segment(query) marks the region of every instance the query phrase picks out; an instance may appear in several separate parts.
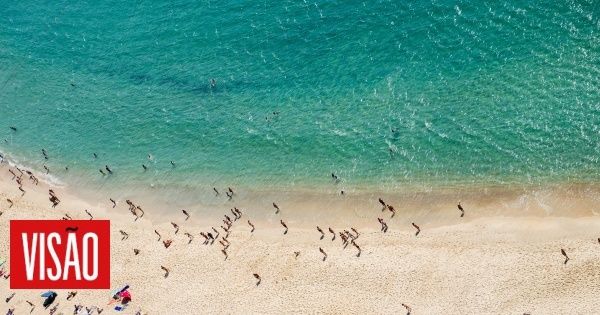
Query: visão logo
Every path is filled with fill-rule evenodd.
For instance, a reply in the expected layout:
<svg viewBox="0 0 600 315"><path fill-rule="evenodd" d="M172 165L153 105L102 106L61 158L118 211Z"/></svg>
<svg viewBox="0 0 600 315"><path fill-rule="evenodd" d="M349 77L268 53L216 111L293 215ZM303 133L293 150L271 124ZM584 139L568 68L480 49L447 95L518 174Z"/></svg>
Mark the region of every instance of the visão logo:
<svg viewBox="0 0 600 315"><path fill-rule="evenodd" d="M10 262L11 268L10 289L110 289L110 221L103 220L10 220Z"/></svg>

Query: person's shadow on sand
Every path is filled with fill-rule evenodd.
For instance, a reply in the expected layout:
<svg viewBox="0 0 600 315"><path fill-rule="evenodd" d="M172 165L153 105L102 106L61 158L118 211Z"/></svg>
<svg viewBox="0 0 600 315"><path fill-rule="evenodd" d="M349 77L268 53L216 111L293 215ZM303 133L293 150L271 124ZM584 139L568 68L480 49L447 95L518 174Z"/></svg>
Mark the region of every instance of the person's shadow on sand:
<svg viewBox="0 0 600 315"><path fill-rule="evenodd" d="M420 232L420 230L416 232L415 235L416 236L418 236Z"/></svg>

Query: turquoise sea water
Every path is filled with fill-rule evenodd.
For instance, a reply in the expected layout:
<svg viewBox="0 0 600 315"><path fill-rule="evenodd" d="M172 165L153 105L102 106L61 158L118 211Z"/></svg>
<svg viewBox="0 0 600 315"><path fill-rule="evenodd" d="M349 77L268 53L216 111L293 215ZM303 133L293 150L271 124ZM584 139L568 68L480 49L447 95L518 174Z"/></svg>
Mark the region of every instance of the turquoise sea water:
<svg viewBox="0 0 600 315"><path fill-rule="evenodd" d="M81 188L151 186L193 190L209 187L317 188L332 184L331 173L339 174L344 186L367 187L384 190L413 185L448 186L524 185L569 182L597 183L600 179L600 6L594 1L317 1L118 1L10 1L0 7L0 152L41 173L46 165L54 179ZM115 173L104 177L97 171L108 164ZM45 148L50 158L45 161L41 149Z"/></svg>

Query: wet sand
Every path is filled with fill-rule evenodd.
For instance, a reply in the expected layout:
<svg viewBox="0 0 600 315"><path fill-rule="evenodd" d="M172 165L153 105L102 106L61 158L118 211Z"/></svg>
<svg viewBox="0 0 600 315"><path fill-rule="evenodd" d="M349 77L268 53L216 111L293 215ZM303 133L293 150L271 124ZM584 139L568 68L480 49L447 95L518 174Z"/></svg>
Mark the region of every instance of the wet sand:
<svg viewBox="0 0 600 315"><path fill-rule="evenodd" d="M73 304L105 308L104 314L115 314L105 306L112 291L129 283L134 300L123 314L133 314L139 309L149 314L197 314L206 313L251 314L301 314L312 313L335 314L407 314L401 303L411 306L414 314L594 314L600 307L597 295L600 290L600 219L598 205L594 200L599 191L593 186L573 192L571 187L519 195L511 191L502 194L497 191L486 202L484 196L473 203L469 193L450 192L408 200L402 193L380 196L399 212L393 220L389 211L382 212L375 193L359 193L343 196L306 196L279 200L268 191L259 199L250 197L250 193L239 191L233 201L228 201L222 192L220 203L209 210L189 211L192 216L187 222L180 209L166 209L131 198L145 209L146 215L136 222L122 199L114 209L108 199L104 202L82 200L72 192L54 189L62 202L54 210L47 198L47 187L42 182L37 187L24 179L26 194L23 198L5 164L0 167L0 210L5 212L0 218L0 257L8 257L8 225L10 219L58 219L66 213L75 219L88 219L85 208L98 219L111 219L112 290L81 290L72 301L66 301L67 290L58 290L59 313L72 314ZM244 212L242 219L234 223L229 238L228 259L224 260L221 244L204 245L200 232L219 227L224 214L233 217L228 209L235 206ZM2 308L14 306L17 314L29 314L28 300L37 305L32 314L48 314L42 307L41 290L17 290L16 296ZM352 244L344 248L339 236L334 240L327 230L330 226L337 232L354 226L361 234L355 242L363 249L359 258ZM8 288L9 280L0 278L0 297L4 299L13 291ZM173 245L166 250L154 232L156 228L164 239L174 239ZM387 233L380 232L377 217L382 217L390 225ZM462 219L455 203L462 200L467 214ZM565 264L560 248L567 250L571 260ZM286 221L290 231L285 235L279 219ZM422 231L417 237L411 222L417 223ZM277 215L271 204L274 200L282 210ZM176 236L171 219L182 227ZM170 274L166 279L160 265L170 268ZM122 241L119 229L129 233L129 238ZM316 229L317 224L327 233L323 239ZM323 247L328 256L324 262L318 247ZM193 234L196 238L189 244L185 231ZM252 273L257 273L263 278L259 286ZM5 198L10 198L16 203L9 209ZM257 227L251 234L248 218ZM134 255L133 248L141 249L140 255Z"/></svg>

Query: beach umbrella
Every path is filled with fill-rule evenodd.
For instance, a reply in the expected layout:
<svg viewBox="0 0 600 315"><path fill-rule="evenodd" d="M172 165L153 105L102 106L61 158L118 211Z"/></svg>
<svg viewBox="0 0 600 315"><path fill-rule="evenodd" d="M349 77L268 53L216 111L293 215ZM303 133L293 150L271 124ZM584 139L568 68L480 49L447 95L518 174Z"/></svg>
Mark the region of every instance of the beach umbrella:
<svg viewBox="0 0 600 315"><path fill-rule="evenodd" d="M49 297L54 293L56 292L51 291L47 291L47 292L41 295L41 297Z"/></svg>

